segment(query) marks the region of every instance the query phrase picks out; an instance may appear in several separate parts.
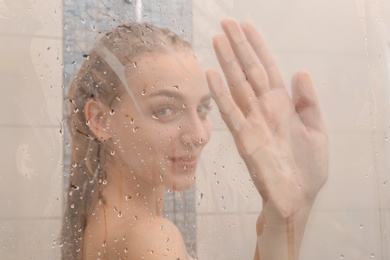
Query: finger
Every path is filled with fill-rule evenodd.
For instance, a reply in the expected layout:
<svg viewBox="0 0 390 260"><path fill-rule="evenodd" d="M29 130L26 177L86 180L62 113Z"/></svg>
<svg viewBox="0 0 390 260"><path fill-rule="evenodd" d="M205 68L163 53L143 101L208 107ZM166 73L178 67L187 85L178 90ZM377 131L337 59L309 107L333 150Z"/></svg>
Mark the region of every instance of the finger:
<svg viewBox="0 0 390 260"><path fill-rule="evenodd" d="M249 112L253 110L257 100L254 92L241 68L226 36L224 35L218 35L213 38L213 43L217 58L219 62L221 67L224 72L234 100L238 106L245 115L249 114Z"/></svg>
<svg viewBox="0 0 390 260"><path fill-rule="evenodd" d="M293 76L292 81L292 98L295 108L301 119L306 128L309 128L321 131L325 131L325 126L323 121L318 99L311 79L309 74L305 72L299 72Z"/></svg>
<svg viewBox="0 0 390 260"><path fill-rule="evenodd" d="M232 19L226 19L221 22L222 27L226 34L229 40L233 50L245 74L247 79L255 92L256 96L263 94L269 90L269 84L267 75L265 70L259 59L247 39L244 33L236 21Z"/></svg>
<svg viewBox="0 0 390 260"><path fill-rule="evenodd" d="M244 115L237 106L235 102L232 98L225 86L221 76L216 70L207 70L206 75L207 81L212 95L219 109L221 116L228 127L234 136L235 134L239 133L241 126L245 119Z"/></svg>
<svg viewBox="0 0 390 260"><path fill-rule="evenodd" d="M265 70L268 77L270 89L283 88L284 86L283 80L275 61L271 54L271 53L266 45L264 40L260 33L256 29L252 24L246 22L240 23L240 26L252 48L261 62Z"/></svg>

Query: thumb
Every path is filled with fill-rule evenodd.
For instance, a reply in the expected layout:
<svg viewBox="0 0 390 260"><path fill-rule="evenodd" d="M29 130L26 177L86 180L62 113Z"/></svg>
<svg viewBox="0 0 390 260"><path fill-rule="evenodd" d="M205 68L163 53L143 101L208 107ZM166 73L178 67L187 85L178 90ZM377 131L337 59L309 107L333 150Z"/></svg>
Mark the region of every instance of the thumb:
<svg viewBox="0 0 390 260"><path fill-rule="evenodd" d="M323 131L325 127L323 121L318 100L310 75L306 72L298 72L293 76L291 84L292 84L292 98L295 108L301 119L304 125L308 128Z"/></svg>

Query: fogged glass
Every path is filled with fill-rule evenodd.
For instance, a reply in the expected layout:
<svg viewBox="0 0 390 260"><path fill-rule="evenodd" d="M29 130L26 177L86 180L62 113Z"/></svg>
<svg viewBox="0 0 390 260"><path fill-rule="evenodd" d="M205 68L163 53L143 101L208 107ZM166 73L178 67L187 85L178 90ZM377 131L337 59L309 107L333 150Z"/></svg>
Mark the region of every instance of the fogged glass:
<svg viewBox="0 0 390 260"><path fill-rule="evenodd" d="M389 259L390 207L389 140L390 130L389 92L390 32L390 6L387 1L329 1L321 3L273 1L169 1L58 1L2 0L0 4L1 73L3 98L0 120L3 170L0 174L0 198L2 209L0 215L0 259L59 259L64 244L60 237L65 210L72 207L66 203L70 192L77 194L81 187L77 186L69 190L71 169L79 166L71 163L71 151L78 145L71 142L66 120L69 106L73 104L68 95L69 87L83 63L90 58L90 50L95 42L117 26L132 21L145 22L169 29L191 43L197 62L201 64L203 70L219 66L212 45L212 37L222 32L219 22L226 17L253 23L263 34L282 74L287 90L290 91L290 79L295 72L304 70L311 74L318 96L329 135L329 177L316 199L306 226L299 259ZM256 243L256 221L262 209L262 200L252 182L245 164L238 152L232 136L219 114L216 104L210 102L213 107L208 115L212 134L197 163L195 182L185 191L164 190L164 216L179 228L190 256L202 259L253 259ZM130 118L123 121L130 131L137 131ZM142 90L139 95L135 94L135 100L142 100ZM156 135L163 130L153 125ZM118 218L123 218L121 211L114 211ZM112 156L119 156L120 150L114 150ZM141 156L139 160L150 160Z"/></svg>

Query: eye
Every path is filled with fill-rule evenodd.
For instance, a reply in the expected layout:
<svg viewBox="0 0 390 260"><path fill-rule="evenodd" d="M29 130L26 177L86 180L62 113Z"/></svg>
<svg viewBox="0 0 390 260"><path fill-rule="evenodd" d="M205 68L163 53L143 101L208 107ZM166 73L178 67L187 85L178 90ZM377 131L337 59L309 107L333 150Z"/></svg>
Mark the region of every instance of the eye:
<svg viewBox="0 0 390 260"><path fill-rule="evenodd" d="M153 114L153 117L157 119L163 119L174 115L174 109L172 107L168 106L163 106L165 107L161 107L155 110Z"/></svg>
<svg viewBox="0 0 390 260"><path fill-rule="evenodd" d="M206 118L211 110L212 108L213 107L209 104L203 104L199 106L198 105L197 111L200 117L202 118Z"/></svg>

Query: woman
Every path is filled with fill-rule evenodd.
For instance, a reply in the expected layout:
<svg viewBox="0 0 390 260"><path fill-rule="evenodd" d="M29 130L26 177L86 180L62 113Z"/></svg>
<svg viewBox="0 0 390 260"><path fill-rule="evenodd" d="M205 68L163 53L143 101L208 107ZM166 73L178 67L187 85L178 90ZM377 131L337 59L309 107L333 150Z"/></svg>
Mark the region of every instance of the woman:
<svg viewBox="0 0 390 260"><path fill-rule="evenodd" d="M69 105L68 123L72 138L72 162L67 211L64 218L62 251L64 259L189 259L182 237L175 225L162 217L163 194L165 189L183 190L191 187L194 181L197 162L203 148L210 138L210 130L207 114L210 109L211 96L215 99L222 116L232 133L239 151L246 164L251 177L263 200L264 207L257 224L258 241L254 259L297 259L304 228L316 195L327 179L327 136L312 83L308 75L302 72L295 75L292 81L292 99L288 95L276 67L260 35L250 24L244 23L240 25L231 18L221 22L225 34L213 38L216 54L230 87L230 93L216 70L206 72L207 82L191 51L190 45L169 31L145 24L131 24L120 26L98 41L72 83L69 92Z"/></svg>

